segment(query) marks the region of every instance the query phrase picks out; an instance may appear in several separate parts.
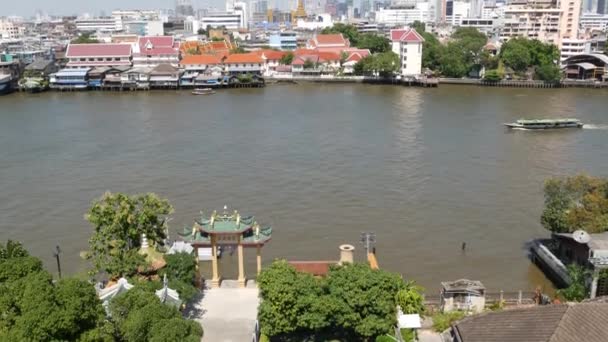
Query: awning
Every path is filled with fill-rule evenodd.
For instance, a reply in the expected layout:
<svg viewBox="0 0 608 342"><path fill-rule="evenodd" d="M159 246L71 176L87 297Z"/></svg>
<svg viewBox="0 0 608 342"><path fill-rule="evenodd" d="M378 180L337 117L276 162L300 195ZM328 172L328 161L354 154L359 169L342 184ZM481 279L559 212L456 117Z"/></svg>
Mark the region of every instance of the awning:
<svg viewBox="0 0 608 342"><path fill-rule="evenodd" d="M583 63L576 63L576 65L586 70L592 70L597 68L596 66L591 63L585 62L581 62Z"/></svg>

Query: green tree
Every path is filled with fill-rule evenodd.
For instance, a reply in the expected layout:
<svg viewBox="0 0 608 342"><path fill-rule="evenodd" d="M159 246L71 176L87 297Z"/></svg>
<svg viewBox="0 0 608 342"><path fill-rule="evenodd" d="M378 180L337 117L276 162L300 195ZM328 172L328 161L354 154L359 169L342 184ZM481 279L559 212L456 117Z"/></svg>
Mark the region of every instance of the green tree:
<svg viewBox="0 0 608 342"><path fill-rule="evenodd" d="M225 38L221 37L213 37L210 39L214 42L218 42L225 41Z"/></svg>
<svg viewBox="0 0 608 342"><path fill-rule="evenodd" d="M415 29L418 33L423 34L421 33L426 32L426 24L418 20L415 20L411 25L411 27Z"/></svg>
<svg viewBox="0 0 608 342"><path fill-rule="evenodd" d="M530 55L530 51L525 45L521 44L514 44L516 43L505 46L501 51L500 56L503 61L505 65L517 72L522 72L526 70L532 61L532 57Z"/></svg>
<svg viewBox="0 0 608 342"><path fill-rule="evenodd" d="M94 267L94 271L104 271L114 277L133 274L139 266L145 265L144 257L138 253L142 235L145 234L149 242L153 245L163 245L167 229L166 216L172 213L173 209L167 200L161 199L156 194L150 194L129 196L121 193L114 194L107 192L99 200L95 201L85 217L94 227L94 232L89 241L90 250L87 254L88 258L92 260Z"/></svg>
<svg viewBox="0 0 608 342"><path fill-rule="evenodd" d="M332 27L324 28L321 33L324 34L334 34L341 33L344 37L350 41L351 45L358 46L359 40L360 35L356 27L356 26L348 24L340 23L335 23Z"/></svg>
<svg viewBox="0 0 608 342"><path fill-rule="evenodd" d="M373 73L374 69L374 56L370 55L363 58L354 65L354 73L357 75L370 75Z"/></svg>
<svg viewBox="0 0 608 342"><path fill-rule="evenodd" d="M288 52L280 58L279 63L282 65L291 65L291 62L292 64L294 58L294 54L292 52Z"/></svg>
<svg viewBox="0 0 608 342"><path fill-rule="evenodd" d="M367 264L347 264L331 268L327 278L328 296L327 305L332 308L330 317L335 325L343 329L352 331L360 339L367 339L392 332L396 322L397 309L396 296L399 290L404 289L404 283L400 276L383 270L372 270Z"/></svg>
<svg viewBox="0 0 608 342"><path fill-rule="evenodd" d="M591 233L600 233L608 230L608 179L583 175L579 175L572 177L562 177L551 178L546 181L544 187L545 207L541 216L541 223L545 228L554 232L568 233L578 229L583 229Z"/></svg>
<svg viewBox="0 0 608 342"><path fill-rule="evenodd" d="M499 59L497 56L493 56L489 51L485 50L483 50L480 55L480 61L481 65L487 69L497 69L499 65Z"/></svg>
<svg viewBox="0 0 608 342"><path fill-rule="evenodd" d="M198 35L207 35L207 31L203 28L199 28L197 32Z"/></svg>
<svg viewBox="0 0 608 342"><path fill-rule="evenodd" d="M136 285L134 288L114 298L110 303L110 310L112 319L116 327L116 331L122 340L131 341L171 341L176 340L183 341L200 341L203 331L199 324L193 321L185 320L181 315L178 310L173 307L162 304L156 295L144 287L140 287ZM172 336L178 336L178 339L172 339Z"/></svg>
<svg viewBox="0 0 608 342"><path fill-rule="evenodd" d="M11 242L13 254L0 260L0 272L3 276L0 282L0 335L1 341L46 341L69 340L82 340L103 324L104 316L104 311L93 287L86 282L74 279L64 279L54 284L51 275L42 268L41 260L30 256L20 247Z"/></svg>
<svg viewBox="0 0 608 342"><path fill-rule="evenodd" d="M25 248L24 249L20 242L16 242L11 240L8 240L5 245L0 244L0 262L6 260L14 258L23 257L29 256L29 254Z"/></svg>
<svg viewBox="0 0 608 342"><path fill-rule="evenodd" d="M445 50L441 55L439 59L439 63L440 69L443 75L450 77L454 77L458 78L466 76L466 75L469 70L463 49L457 42L449 42Z"/></svg>
<svg viewBox="0 0 608 342"><path fill-rule="evenodd" d="M391 51L383 53L380 53L373 56L373 64L374 70L378 72L382 77L389 77L399 70L400 64L399 55L398 55Z"/></svg>
<svg viewBox="0 0 608 342"><path fill-rule="evenodd" d="M304 61L303 68L306 69L310 69L315 68L315 63L308 59Z"/></svg>
<svg viewBox="0 0 608 342"><path fill-rule="evenodd" d="M80 34L77 38L71 41L71 43L76 44L88 44L99 43L99 41L98 40L91 37L91 33L89 33L85 32L85 33Z"/></svg>
<svg viewBox="0 0 608 342"><path fill-rule="evenodd" d="M567 270L571 281L570 285L566 288L558 290L557 294L563 298L568 301L574 301L579 302L585 299L588 295L589 291L586 285L587 283L587 279L590 274L588 270L586 270L581 266L575 264L567 265Z"/></svg>
<svg viewBox="0 0 608 342"><path fill-rule="evenodd" d="M188 253L183 252L181 253L169 254L164 257L166 265L162 271L171 279L177 279L181 281L186 283L193 284L195 279L196 267L196 260L193 255Z"/></svg>
<svg viewBox="0 0 608 342"><path fill-rule="evenodd" d="M424 39L422 50L422 65L424 68L428 68L432 70L438 70L440 67L440 59L443 53L444 47L438 40L434 34L427 32L420 32Z"/></svg>
<svg viewBox="0 0 608 342"><path fill-rule="evenodd" d="M416 285L413 281L405 282L405 287L398 292L396 298L396 302L399 306L404 314L420 314L424 313L425 308L424 303L424 298L422 294L423 288Z"/></svg>
<svg viewBox="0 0 608 342"><path fill-rule="evenodd" d="M356 46L361 49L369 49L371 53L383 53L391 50L391 46L390 42L386 37L368 33L367 34L363 34L358 38L358 42Z"/></svg>
<svg viewBox="0 0 608 342"><path fill-rule="evenodd" d="M323 289L317 280L308 274L299 273L284 260L274 262L271 266L264 269L258 277L258 284L262 300L259 307L258 316L263 334L270 336L278 336L287 335L295 332L299 329L304 330L318 330L327 326L328 322L326 306L322 298Z"/></svg>
<svg viewBox="0 0 608 342"><path fill-rule="evenodd" d="M553 82L551 83L559 82L561 78L561 73L559 68L552 63L550 64L543 64L535 68L535 78L548 82Z"/></svg>
<svg viewBox="0 0 608 342"><path fill-rule="evenodd" d="M497 82L501 80L502 78L498 70L493 69L493 70L487 70L484 76L484 80L492 82Z"/></svg>

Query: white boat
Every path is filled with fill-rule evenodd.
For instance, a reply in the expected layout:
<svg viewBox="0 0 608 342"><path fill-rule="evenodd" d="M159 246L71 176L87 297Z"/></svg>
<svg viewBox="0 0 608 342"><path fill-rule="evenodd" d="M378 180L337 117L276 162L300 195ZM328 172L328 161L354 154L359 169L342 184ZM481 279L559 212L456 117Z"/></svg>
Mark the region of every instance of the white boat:
<svg viewBox="0 0 608 342"><path fill-rule="evenodd" d="M192 92L193 95L207 95L214 94L215 92L213 89L209 88L202 88L200 89L195 89Z"/></svg>
<svg viewBox="0 0 608 342"><path fill-rule="evenodd" d="M583 124L577 119L567 118L562 119L522 119L518 120L514 123L504 123L508 128L527 129L550 129L573 128L582 128Z"/></svg>

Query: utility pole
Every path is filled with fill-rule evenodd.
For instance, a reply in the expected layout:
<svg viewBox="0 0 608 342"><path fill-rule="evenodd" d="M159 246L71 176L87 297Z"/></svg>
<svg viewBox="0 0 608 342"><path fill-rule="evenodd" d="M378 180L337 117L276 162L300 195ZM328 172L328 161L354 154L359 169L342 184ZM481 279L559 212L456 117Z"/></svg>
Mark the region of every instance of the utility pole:
<svg viewBox="0 0 608 342"><path fill-rule="evenodd" d="M54 257L56 258L58 273L59 279L61 279L61 269L60 258L59 256L61 252L59 245L57 245L55 250L53 253Z"/></svg>
<svg viewBox="0 0 608 342"><path fill-rule="evenodd" d="M366 252L368 254L369 254L373 247L373 245L376 241L376 234L373 232L362 232L361 234L361 238L360 242L365 246Z"/></svg>

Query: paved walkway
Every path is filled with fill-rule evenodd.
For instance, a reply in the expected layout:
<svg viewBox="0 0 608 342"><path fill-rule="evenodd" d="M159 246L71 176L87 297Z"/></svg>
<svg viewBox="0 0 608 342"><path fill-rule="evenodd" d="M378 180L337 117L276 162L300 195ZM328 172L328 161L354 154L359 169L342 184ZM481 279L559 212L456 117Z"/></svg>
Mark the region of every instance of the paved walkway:
<svg viewBox="0 0 608 342"><path fill-rule="evenodd" d="M431 330L430 330L423 329L418 331L418 341L421 342L443 342L441 335Z"/></svg>
<svg viewBox="0 0 608 342"><path fill-rule="evenodd" d="M203 342L247 342L252 340L257 314L257 310L259 301L257 288L219 288L206 290L202 299L195 307L198 310L197 319L202 324L204 331Z"/></svg>

